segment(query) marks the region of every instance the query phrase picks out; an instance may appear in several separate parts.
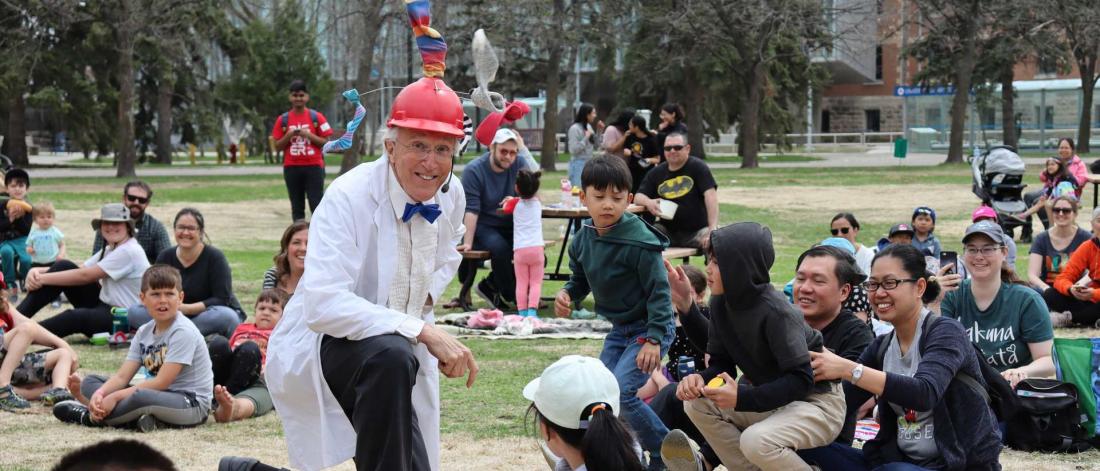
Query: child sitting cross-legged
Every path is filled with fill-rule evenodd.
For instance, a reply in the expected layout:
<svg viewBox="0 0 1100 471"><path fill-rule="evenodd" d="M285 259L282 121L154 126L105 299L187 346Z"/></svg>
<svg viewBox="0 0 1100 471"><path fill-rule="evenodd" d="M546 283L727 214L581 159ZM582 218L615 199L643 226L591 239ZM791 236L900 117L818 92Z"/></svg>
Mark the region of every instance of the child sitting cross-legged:
<svg viewBox="0 0 1100 471"><path fill-rule="evenodd" d="M255 323L240 323L229 340L216 335L209 341L209 351L213 366L215 385L214 396L217 403L214 415L217 422L221 423L261 416L273 410L273 404L262 375L268 341L273 330L281 318L288 297L283 290L276 289L264 289L258 297L255 306Z"/></svg>
<svg viewBox="0 0 1100 471"><path fill-rule="evenodd" d="M13 412L21 411L30 408L29 399L39 398L48 406L72 398L66 387L69 375L77 366L77 355L66 342L19 313L7 300L4 292L7 288L0 277L0 409ZM32 345L46 346L51 349L26 353Z"/></svg>
<svg viewBox="0 0 1100 471"><path fill-rule="evenodd" d="M143 432L155 430L162 423L177 427L197 426L205 422L210 408L213 376L209 355L203 337L195 326L178 310L184 296L180 272L171 266L157 264L148 269L142 277L140 299L154 320L141 326L133 337L129 351L119 370L110 379L91 374L81 382L77 374L70 377L69 388L76 400L62 402L54 406L53 414L63 422L91 426L134 427ZM148 372L148 378L135 385L129 384L143 365Z"/></svg>

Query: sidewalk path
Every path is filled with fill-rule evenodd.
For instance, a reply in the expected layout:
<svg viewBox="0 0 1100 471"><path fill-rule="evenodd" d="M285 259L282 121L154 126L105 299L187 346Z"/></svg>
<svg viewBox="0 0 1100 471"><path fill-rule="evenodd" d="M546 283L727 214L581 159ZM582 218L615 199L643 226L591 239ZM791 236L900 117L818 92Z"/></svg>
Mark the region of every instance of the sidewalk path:
<svg viewBox="0 0 1100 471"><path fill-rule="evenodd" d="M939 165L944 162L945 156L941 154L911 153L904 159L892 158L892 150L888 148L873 148L863 153L829 153L809 154L822 160L799 162L762 162L760 166L764 168L826 168L849 167L919 167ZM255 175L282 175L282 167L273 165L254 165L232 166L199 165L194 166L182 163L169 167L160 166L152 167L138 167L137 171L138 177L165 176L232 176ZM115 176L115 169L107 167L58 167L56 168L33 168L28 171L33 178L109 178ZM41 165L63 165L70 161L82 160L81 154L46 154L31 157L32 164ZM709 165L717 169L740 169L740 163L714 162ZM1024 158L1029 165L1042 165L1045 158ZM336 175L339 171L339 166L326 166L327 175ZM557 162L557 170L564 171L567 167L567 163ZM455 165L455 170L462 171L464 164Z"/></svg>

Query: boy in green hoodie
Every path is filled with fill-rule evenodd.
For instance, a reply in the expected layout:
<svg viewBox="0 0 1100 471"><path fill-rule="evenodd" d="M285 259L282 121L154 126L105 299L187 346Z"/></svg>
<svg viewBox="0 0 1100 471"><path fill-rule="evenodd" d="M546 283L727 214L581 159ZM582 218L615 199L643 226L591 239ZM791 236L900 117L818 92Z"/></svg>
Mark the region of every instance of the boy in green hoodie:
<svg viewBox="0 0 1100 471"><path fill-rule="evenodd" d="M661 252L668 246L668 239L637 216L626 211L633 197L631 175L624 161L614 156L589 159L582 172L580 197L592 219L586 219L569 247L571 277L556 297L555 310L559 317L569 316L574 301L593 293L596 313L612 321L613 327L606 339L599 359L614 373L620 387L622 411L645 450L650 452L650 469L663 469L660 453L661 442L668 431L656 414L635 395L659 364L675 336L670 291Z"/></svg>

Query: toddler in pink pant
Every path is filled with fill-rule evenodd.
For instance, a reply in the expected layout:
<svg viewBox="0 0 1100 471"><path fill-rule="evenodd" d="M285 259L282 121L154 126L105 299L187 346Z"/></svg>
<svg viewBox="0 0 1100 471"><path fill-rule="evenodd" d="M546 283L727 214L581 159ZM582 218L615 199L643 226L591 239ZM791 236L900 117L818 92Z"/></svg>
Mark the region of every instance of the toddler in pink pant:
<svg viewBox="0 0 1100 471"><path fill-rule="evenodd" d="M504 213L513 215L513 230L514 266L516 282L516 304L519 315L527 317L537 317L537 309L541 295L541 287L544 274L544 246L541 211L542 207L537 195L540 183L541 171L519 170L516 181L516 192L520 197L508 199L504 204Z"/></svg>

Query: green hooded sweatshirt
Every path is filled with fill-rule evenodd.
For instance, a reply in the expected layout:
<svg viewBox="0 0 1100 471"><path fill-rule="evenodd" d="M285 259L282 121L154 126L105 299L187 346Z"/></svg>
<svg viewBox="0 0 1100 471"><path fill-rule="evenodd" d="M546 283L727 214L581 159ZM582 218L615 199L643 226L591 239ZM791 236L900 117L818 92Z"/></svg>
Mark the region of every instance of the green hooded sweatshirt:
<svg viewBox="0 0 1100 471"><path fill-rule="evenodd" d="M601 237L591 225L591 219L586 219L569 246L569 265L572 273L564 288L575 302L592 293L595 300L595 311L617 325L647 319L647 337L659 341L663 339L673 318L669 284L661 253L670 244L668 239L634 214L625 213L616 225Z"/></svg>

